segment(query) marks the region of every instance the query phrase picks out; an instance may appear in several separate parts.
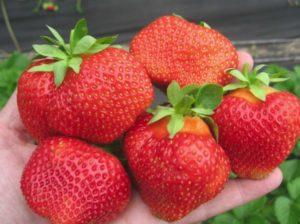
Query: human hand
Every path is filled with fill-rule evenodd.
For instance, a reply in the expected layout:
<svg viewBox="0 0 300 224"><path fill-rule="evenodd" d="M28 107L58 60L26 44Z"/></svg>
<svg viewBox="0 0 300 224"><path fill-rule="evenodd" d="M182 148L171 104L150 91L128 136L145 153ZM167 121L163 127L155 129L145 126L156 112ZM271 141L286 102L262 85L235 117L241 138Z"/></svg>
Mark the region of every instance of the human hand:
<svg viewBox="0 0 300 224"><path fill-rule="evenodd" d="M15 92L6 106L0 113L0 193L1 197L0 202L0 219L2 224L23 224L25 223L38 224L50 223L45 219L34 214L27 205L20 189L20 180L23 169L31 154L35 148L33 141L28 135L22 124L18 113L16 101L16 94ZM230 180L226 185L224 190L214 199L202 205L180 221L174 223L178 224L187 224L198 223L202 221L240 205L244 204L265 194L278 187L282 180L282 176L281 172L278 168L264 180ZM165 224L165 222L152 216L146 205L142 201L135 191L132 199L127 209L111 224ZM253 64L253 60L250 55L244 52L239 52L240 63L239 68L241 68L244 63L248 63L252 68Z"/></svg>

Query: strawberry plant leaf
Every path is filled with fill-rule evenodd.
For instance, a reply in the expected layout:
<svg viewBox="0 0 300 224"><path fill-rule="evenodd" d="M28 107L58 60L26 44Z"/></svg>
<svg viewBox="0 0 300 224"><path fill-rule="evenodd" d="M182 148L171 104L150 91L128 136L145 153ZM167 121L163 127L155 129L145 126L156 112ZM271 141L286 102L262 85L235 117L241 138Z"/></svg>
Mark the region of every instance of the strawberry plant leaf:
<svg viewBox="0 0 300 224"><path fill-rule="evenodd" d="M298 198L299 198L300 194L300 177L297 178L287 184L287 187L290 197L295 200Z"/></svg>
<svg viewBox="0 0 300 224"><path fill-rule="evenodd" d="M263 84L268 86L270 82L270 79L268 73L264 72L260 73L256 76L256 79L263 83Z"/></svg>
<svg viewBox="0 0 300 224"><path fill-rule="evenodd" d="M67 56L63 51L58 48L54 46L48 45L33 45L33 49L40 55L47 57L58 59L66 59L67 57Z"/></svg>
<svg viewBox="0 0 300 224"><path fill-rule="evenodd" d="M31 72L50 72L54 70L53 67L54 67L53 64L43 64L35 66L34 66L29 69L28 71Z"/></svg>
<svg viewBox="0 0 300 224"><path fill-rule="evenodd" d="M214 218L212 223L215 224L227 224L235 222L233 221L238 221L232 214L228 213L223 213L225 214L222 214Z"/></svg>
<svg viewBox="0 0 300 224"><path fill-rule="evenodd" d="M280 167L283 173L283 177L285 182L289 182L290 181L294 178L297 171L298 170L300 170L300 161L295 159L294 160L290 160L286 161L280 165Z"/></svg>
<svg viewBox="0 0 300 224"><path fill-rule="evenodd" d="M248 218L247 218L245 223L250 224L267 224L269 223L263 216L259 215L254 215L252 216Z"/></svg>
<svg viewBox="0 0 300 224"><path fill-rule="evenodd" d="M82 58L80 57L73 57L75 58L71 58L68 62L68 67L72 68L74 72L78 74L80 70L80 66L82 62Z"/></svg>
<svg viewBox="0 0 300 224"><path fill-rule="evenodd" d="M171 104L171 105L175 107L182 99L184 96L185 95L181 92L179 84L175 81L172 81L170 85L167 88L167 95L168 99Z"/></svg>
<svg viewBox="0 0 300 224"><path fill-rule="evenodd" d="M154 114L150 121L149 120L149 124L153 123L163 118L171 115L175 112L174 108L159 106L158 106L156 110L152 113Z"/></svg>
<svg viewBox="0 0 300 224"><path fill-rule="evenodd" d="M170 137L171 138L172 138L183 128L184 124L184 118L182 114L177 114L175 113L171 115L171 118L167 126L167 129L169 133Z"/></svg>
<svg viewBox="0 0 300 224"><path fill-rule="evenodd" d="M255 214L258 210L262 209L267 201L267 199L266 197L262 197L262 198L257 199L246 204L238 207L234 209L233 208L233 213L236 217L240 219L244 219Z"/></svg>
<svg viewBox="0 0 300 224"><path fill-rule="evenodd" d="M53 64L53 71L55 76L54 80L55 84L57 87L61 85L63 81L66 74L67 66L67 61L63 60L59 61Z"/></svg>
<svg viewBox="0 0 300 224"><path fill-rule="evenodd" d="M80 39L74 48L73 53L74 54L80 54L84 53L89 49L96 43L96 39L93 37L89 35L84 36L82 39Z"/></svg>
<svg viewBox="0 0 300 224"><path fill-rule="evenodd" d="M18 79L23 70L27 67L30 62L30 60L27 55L14 52L8 58L0 61L0 109L4 106L16 87Z"/></svg>
<svg viewBox="0 0 300 224"><path fill-rule="evenodd" d="M70 47L72 51L74 51L73 50L77 44L77 42L81 39L86 35L87 35L88 31L87 23L85 19L82 19L78 21L75 27L71 32L70 39Z"/></svg>
<svg viewBox="0 0 300 224"><path fill-rule="evenodd" d="M213 110L221 103L223 96L223 89L220 85L212 84L206 84L200 89L196 95L196 99L195 106L198 107L205 108Z"/></svg>
<svg viewBox="0 0 300 224"><path fill-rule="evenodd" d="M297 142L295 147L292 153L297 156L300 156L300 140L297 141L299 142Z"/></svg>
<svg viewBox="0 0 300 224"><path fill-rule="evenodd" d="M250 88L251 93L259 99L263 101L265 101L266 97L266 95L265 90L261 88L261 85L257 84L252 84L251 83Z"/></svg>
<svg viewBox="0 0 300 224"><path fill-rule="evenodd" d="M291 209L292 203L292 201L288 198L284 196L282 196L277 198L274 205L275 213L276 217L280 224L296 224L297 222L295 215Z"/></svg>
<svg viewBox="0 0 300 224"><path fill-rule="evenodd" d="M230 84L229 84L223 87L223 90L224 92L233 90L241 88L243 88L247 87L247 84L243 83L232 83Z"/></svg>

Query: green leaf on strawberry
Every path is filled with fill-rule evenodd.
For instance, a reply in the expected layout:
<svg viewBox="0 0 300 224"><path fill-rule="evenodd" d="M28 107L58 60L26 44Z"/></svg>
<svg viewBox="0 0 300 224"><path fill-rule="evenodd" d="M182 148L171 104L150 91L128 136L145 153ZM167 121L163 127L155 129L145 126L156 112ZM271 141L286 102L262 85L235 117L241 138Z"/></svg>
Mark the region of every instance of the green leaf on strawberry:
<svg viewBox="0 0 300 224"><path fill-rule="evenodd" d="M62 83L64 79L66 74L67 66L68 66L66 61L64 60L60 60L62 61L59 61L53 64L53 72L55 73L55 77L54 81L57 87L58 86L62 84L60 83Z"/></svg>
<svg viewBox="0 0 300 224"><path fill-rule="evenodd" d="M28 72L53 72L55 77L54 79L56 86L60 86L64 79L66 75L68 68L72 69L77 75L80 71L80 66L82 62L81 55L93 54L102 51L113 44L117 39L117 35L113 36L105 37L97 39L89 35L88 34L88 30L87 23L85 19L80 19L77 23L75 27L70 34L70 43L66 43L58 31L51 27L47 26L54 38L46 36L41 36L48 44L37 45L33 45L33 48L39 56L40 56L54 60L49 64L43 64L32 67Z"/></svg>
<svg viewBox="0 0 300 224"><path fill-rule="evenodd" d="M202 21L200 21L199 25L209 29L211 29L211 28L206 22Z"/></svg>
<svg viewBox="0 0 300 224"><path fill-rule="evenodd" d="M183 128L184 124L184 116L198 116L202 118L204 122L208 125L215 138L218 139L218 127L210 116L214 113L214 109L221 103L223 95L223 90L221 86L214 84L207 84L200 86L194 84L190 85L180 88L180 85L176 81L172 81L172 83L168 86L167 91L167 95L170 105L171 106L159 106L155 109L148 112L153 113L153 116L149 123L150 124L155 122L166 117L170 117L170 119L167 127L170 137L172 138Z"/></svg>
<svg viewBox="0 0 300 224"><path fill-rule="evenodd" d="M158 106L155 113L156 116L153 116L151 120L150 119L149 124L153 123L163 118L171 115L175 113L175 112L174 108L159 106Z"/></svg>
<svg viewBox="0 0 300 224"><path fill-rule="evenodd" d="M228 73L237 79L239 81L236 83L232 83L227 85L223 87L223 91L225 92L235 90L241 88L249 88L250 91L254 96L263 101L265 101L266 97L266 91L264 87L264 86L268 86L271 84L269 83L282 82L287 80L290 78L284 78L279 76L283 75L281 74L272 75L265 71L260 71L266 66L264 65L259 65L255 67L251 72L249 69L249 65L245 64L242 70L243 71L240 71L236 69L230 69L229 68Z"/></svg>
<svg viewBox="0 0 300 224"><path fill-rule="evenodd" d="M70 46L71 50L73 50L79 40L82 39L86 34L87 36L88 30L87 23L85 19L82 19L78 21L74 29L71 30L70 39Z"/></svg>
<svg viewBox="0 0 300 224"><path fill-rule="evenodd" d="M223 95L223 91L221 87L219 85L213 84L205 84L207 85L203 85L199 90L196 97L196 101L195 103L196 107L201 108L207 108L212 110L214 109L221 103Z"/></svg>
<svg viewBox="0 0 300 224"><path fill-rule="evenodd" d="M213 118L212 118L208 116L202 116L202 118L209 127L213 135L217 142L218 142L219 135L219 131L218 127Z"/></svg>
<svg viewBox="0 0 300 224"><path fill-rule="evenodd" d="M71 58L68 63L69 67L71 67L74 71L75 73L79 73L80 69L80 66L82 62L82 58L80 57L73 57L75 58Z"/></svg>
<svg viewBox="0 0 300 224"><path fill-rule="evenodd" d="M176 134L177 133L183 128L184 124L184 118L182 114L173 113L171 116L171 118L167 126L167 129L170 135L170 138L173 138Z"/></svg>
<svg viewBox="0 0 300 224"><path fill-rule="evenodd" d="M52 34L55 38L57 41L57 43L61 44L65 49L66 47L66 45L63 38L62 37L58 32L59 31L57 31L53 28L49 26L47 26L47 27Z"/></svg>
<svg viewBox="0 0 300 224"><path fill-rule="evenodd" d="M167 96L169 101L171 105L175 107L178 103L179 102L181 101L184 95L181 91L180 88L179 84L175 81L173 81L167 88Z"/></svg>

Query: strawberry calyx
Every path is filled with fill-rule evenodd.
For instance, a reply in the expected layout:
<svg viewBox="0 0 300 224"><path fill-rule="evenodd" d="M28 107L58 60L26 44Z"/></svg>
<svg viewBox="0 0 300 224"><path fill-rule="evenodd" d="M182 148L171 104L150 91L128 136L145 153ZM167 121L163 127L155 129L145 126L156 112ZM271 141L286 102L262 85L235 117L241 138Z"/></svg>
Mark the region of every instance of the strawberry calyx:
<svg viewBox="0 0 300 224"><path fill-rule="evenodd" d="M166 106L158 106L153 110L148 111L153 114L152 118L149 122L149 124L156 122L166 117L170 117L167 127L169 133L169 137L172 138L184 127L184 119L187 115L192 117L197 116L201 118L210 128L215 138L218 139L218 127L210 116L214 113L214 109L221 103L223 95L223 90L221 86L216 84L206 84L199 86L194 84L190 85L180 88L179 84L175 81L172 81L170 85L167 88L167 95L169 104Z"/></svg>
<svg viewBox="0 0 300 224"><path fill-rule="evenodd" d="M200 21L199 25L209 29L211 29L211 26L206 23L207 22L201 21Z"/></svg>
<svg viewBox="0 0 300 224"><path fill-rule="evenodd" d="M211 29L211 26L206 23L207 22L201 21L200 20L199 25L209 29ZM180 15L176 14L177 13L172 13L173 16L183 19L186 19Z"/></svg>
<svg viewBox="0 0 300 224"><path fill-rule="evenodd" d="M112 45L117 39L117 35L100 38L97 39L90 35L88 35L88 30L87 23L85 19L80 19L77 23L75 27L71 30L69 43L66 43L58 31L51 27L47 26L49 30L52 34L54 38L47 36L42 36L41 38L50 44L37 44L33 45L33 48L38 55L39 56L51 59L53 59L53 63L43 64L31 67L28 71L31 72L54 72L54 82L57 87L61 85L65 77L68 68L72 69L77 75L80 70L80 66L82 62L82 55L94 54L98 52L102 51Z"/></svg>
<svg viewBox="0 0 300 224"><path fill-rule="evenodd" d="M236 69L231 69L227 70L227 72L236 78L237 78L238 82L229 84L223 87L223 91L225 92L243 88L248 88L251 93L257 98L262 101L266 101L267 90L266 86L268 87L271 83L282 82L287 80L290 78L279 77L283 74L277 73L279 74L270 74L265 71L261 71L264 66L265 68L265 65L261 64L262 65L257 65L252 71L251 69L250 71L248 63L243 66L242 72Z"/></svg>

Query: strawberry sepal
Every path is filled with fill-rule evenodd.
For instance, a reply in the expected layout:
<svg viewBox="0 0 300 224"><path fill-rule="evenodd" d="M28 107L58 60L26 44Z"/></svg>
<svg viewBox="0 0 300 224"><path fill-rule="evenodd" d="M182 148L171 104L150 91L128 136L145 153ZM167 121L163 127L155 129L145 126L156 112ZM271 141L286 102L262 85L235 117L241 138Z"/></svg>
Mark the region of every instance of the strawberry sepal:
<svg viewBox="0 0 300 224"><path fill-rule="evenodd" d="M221 86L216 84L206 84L199 86L194 84L190 85L180 88L179 84L175 81L171 81L173 82L168 86L167 90L167 94L168 100L170 104L166 106L157 106L156 109L147 110L154 115L148 124L151 124L160 120L164 118L169 117L169 122L167 126L167 129L169 133L169 137L172 138L184 127L184 116L196 116L200 117L207 123L216 139L218 138L218 129L212 118L210 116L214 113L214 109L221 103L223 95L223 90Z"/></svg>
<svg viewBox="0 0 300 224"><path fill-rule="evenodd" d="M57 87L61 85L68 69L72 69L77 75L80 70L80 66L82 62L82 55L94 54L98 52L102 51L111 46L117 40L117 35L105 37L97 39L89 35L88 34L88 29L87 24L85 19L80 19L77 23L74 29L71 30L69 43L65 43L63 37L53 27L47 26L54 38L46 36L40 37L48 43L48 44L33 45L33 48L38 55L45 58L54 59L53 63L47 64L43 64L36 66L32 67L28 72L53 72L55 77L54 76L55 84Z"/></svg>
<svg viewBox="0 0 300 224"><path fill-rule="evenodd" d="M245 64L242 70L243 71L240 71L236 69L231 69L227 70L228 73L233 76L238 80L236 81L238 82L229 84L223 87L223 91L226 92L242 88L249 88L250 91L254 96L263 101L265 101L266 97L266 92L264 88L262 87L267 86L268 86L272 83L277 82L282 82L287 80L290 78L284 78L280 77L279 78L277 74L272 74L272 75L264 71L261 71L263 67L265 67L266 66L262 64L257 66L251 71L249 69L249 65Z"/></svg>

